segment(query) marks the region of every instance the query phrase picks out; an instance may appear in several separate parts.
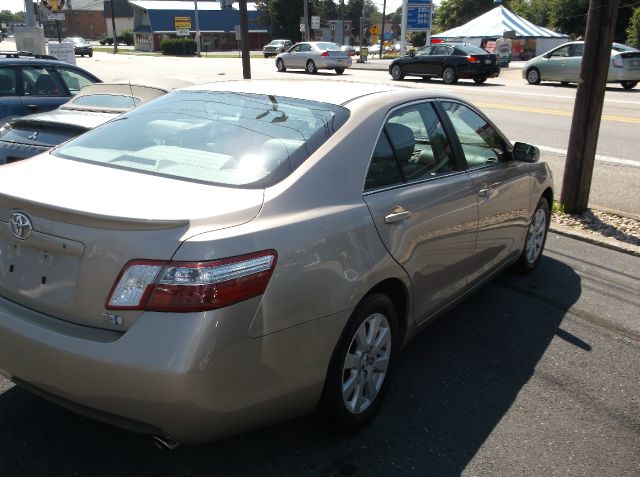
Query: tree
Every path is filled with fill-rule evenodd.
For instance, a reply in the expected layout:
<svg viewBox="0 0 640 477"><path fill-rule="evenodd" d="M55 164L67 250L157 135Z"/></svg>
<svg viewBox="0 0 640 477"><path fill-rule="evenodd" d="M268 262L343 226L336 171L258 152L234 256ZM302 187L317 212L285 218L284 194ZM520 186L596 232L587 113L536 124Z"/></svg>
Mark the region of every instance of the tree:
<svg viewBox="0 0 640 477"><path fill-rule="evenodd" d="M631 46L638 48L640 48L640 7L634 9L626 32L627 36L626 39L626 43Z"/></svg>
<svg viewBox="0 0 640 477"><path fill-rule="evenodd" d="M257 4L257 8L264 13L264 22L271 25L271 34L273 38L291 39L295 41L301 38L301 33L299 27L300 23L300 19L303 15L303 3L298 0L263 0Z"/></svg>

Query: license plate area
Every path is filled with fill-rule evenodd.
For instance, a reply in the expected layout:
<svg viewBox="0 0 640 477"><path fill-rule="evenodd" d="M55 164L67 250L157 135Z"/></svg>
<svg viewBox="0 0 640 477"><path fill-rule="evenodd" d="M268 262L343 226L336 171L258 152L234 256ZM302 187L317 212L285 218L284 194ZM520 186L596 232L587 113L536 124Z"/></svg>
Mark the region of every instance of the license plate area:
<svg viewBox="0 0 640 477"><path fill-rule="evenodd" d="M7 224L0 222L0 290L8 297L20 298L23 303L31 302L62 307L68 307L74 304L76 284L79 273L84 247L81 243L33 231L29 239L21 240L15 239L10 232Z"/></svg>
<svg viewBox="0 0 640 477"><path fill-rule="evenodd" d="M491 59L485 59L484 62L486 64L491 64Z"/></svg>

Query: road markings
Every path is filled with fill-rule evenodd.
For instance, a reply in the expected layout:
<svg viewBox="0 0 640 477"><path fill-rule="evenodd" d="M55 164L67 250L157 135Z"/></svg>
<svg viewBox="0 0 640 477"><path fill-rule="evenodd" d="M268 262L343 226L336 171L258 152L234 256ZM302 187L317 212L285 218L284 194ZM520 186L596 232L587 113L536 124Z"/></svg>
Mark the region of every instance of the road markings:
<svg viewBox="0 0 640 477"><path fill-rule="evenodd" d="M634 167L640 167L640 161L636 161L632 160L617 158L609 156L601 155L596 155L595 159L598 161L605 162ZM565 156L567 155L567 150L562 149L543 146L538 146L540 151Z"/></svg>
<svg viewBox="0 0 640 477"><path fill-rule="evenodd" d="M569 117L573 117L573 111L566 111L549 109L528 107L520 106L504 105L492 103L482 103L474 103L480 107L505 110L520 111L542 114L546 114L560 116ZM608 115L602 115L602 120L617 122L631 123L640 124L640 118L632 118L620 116Z"/></svg>

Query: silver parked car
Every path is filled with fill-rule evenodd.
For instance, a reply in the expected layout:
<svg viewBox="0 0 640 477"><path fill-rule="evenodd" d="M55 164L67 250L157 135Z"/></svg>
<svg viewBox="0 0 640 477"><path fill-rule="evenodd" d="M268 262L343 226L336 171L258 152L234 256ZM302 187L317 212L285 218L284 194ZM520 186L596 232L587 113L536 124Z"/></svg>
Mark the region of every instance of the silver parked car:
<svg viewBox="0 0 640 477"><path fill-rule="evenodd" d="M559 81L563 83L578 83L584 45L583 40L564 44L530 60L523 67L522 72L523 78L527 80L529 84L538 84L542 81ZM640 80L640 50L623 44L613 43L607 79L607 83L620 83L624 89L633 89Z"/></svg>
<svg viewBox="0 0 640 477"><path fill-rule="evenodd" d="M553 194L551 174L534 146L510 142L476 107L453 95L384 85L256 80L196 86L170 93L32 159L0 167L0 373L33 392L93 418L157 437L167 445L202 442L307 413L319 407L340 427L354 430L369 421L381 404L397 352L428 322L512 263L529 272L539 263L545 243Z"/></svg>
<svg viewBox="0 0 640 477"><path fill-rule="evenodd" d="M308 73L315 74L320 69L333 69L338 74L343 74L346 68L351 67L352 63L351 57L347 51L341 49L339 45L329 42L303 42L295 45L286 52L279 54L276 58L276 66L278 71L283 72L289 69L305 69Z"/></svg>

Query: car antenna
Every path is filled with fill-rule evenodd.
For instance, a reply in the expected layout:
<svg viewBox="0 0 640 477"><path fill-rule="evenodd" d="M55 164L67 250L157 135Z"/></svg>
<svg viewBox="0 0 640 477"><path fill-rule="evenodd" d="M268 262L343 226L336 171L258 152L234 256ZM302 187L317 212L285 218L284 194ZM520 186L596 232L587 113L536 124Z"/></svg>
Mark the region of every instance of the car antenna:
<svg viewBox="0 0 640 477"><path fill-rule="evenodd" d="M136 104L135 99L133 93L131 82L129 80L128 84L130 89L130 93L132 101L132 105L134 109L136 108Z"/></svg>

